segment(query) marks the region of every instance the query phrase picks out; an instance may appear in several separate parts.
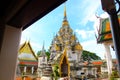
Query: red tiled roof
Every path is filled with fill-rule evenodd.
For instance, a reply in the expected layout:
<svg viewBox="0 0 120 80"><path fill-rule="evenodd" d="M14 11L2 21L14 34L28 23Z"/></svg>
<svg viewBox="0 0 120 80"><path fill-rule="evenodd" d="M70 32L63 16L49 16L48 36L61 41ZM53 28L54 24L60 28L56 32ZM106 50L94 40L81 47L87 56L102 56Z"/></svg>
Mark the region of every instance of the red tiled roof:
<svg viewBox="0 0 120 80"><path fill-rule="evenodd" d="M102 65L104 63L101 61L100 61L91 62L95 65Z"/></svg>
<svg viewBox="0 0 120 80"><path fill-rule="evenodd" d="M23 78L25 79L23 80L32 80L32 78L28 76ZM22 77L16 77L16 80L22 80Z"/></svg>
<svg viewBox="0 0 120 80"><path fill-rule="evenodd" d="M92 61L92 64L95 65L102 65L104 63L101 61ZM87 65L88 63L89 62L84 62L84 65Z"/></svg>
<svg viewBox="0 0 120 80"><path fill-rule="evenodd" d="M29 62L31 61L26 62L28 61L20 61L19 64L24 65L38 65L38 64L37 60L36 62L31 62L33 61Z"/></svg>
<svg viewBox="0 0 120 80"><path fill-rule="evenodd" d="M16 77L16 80L22 80L22 78L20 77Z"/></svg>

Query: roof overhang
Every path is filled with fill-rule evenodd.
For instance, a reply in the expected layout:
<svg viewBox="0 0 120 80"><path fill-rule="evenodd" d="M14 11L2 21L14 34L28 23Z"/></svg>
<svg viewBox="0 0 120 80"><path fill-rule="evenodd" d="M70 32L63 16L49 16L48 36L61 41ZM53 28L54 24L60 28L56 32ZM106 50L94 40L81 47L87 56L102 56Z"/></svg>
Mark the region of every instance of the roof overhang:
<svg viewBox="0 0 120 80"><path fill-rule="evenodd" d="M37 67L38 63L37 61L21 61L20 60L19 65L30 65L28 66L32 65L36 65Z"/></svg>
<svg viewBox="0 0 120 80"><path fill-rule="evenodd" d="M0 18L2 18L5 22L6 24L14 27L21 28L25 29L36 21L41 18L54 9L67 0L1 0L0 3L0 9L1 13L0 14Z"/></svg>
<svg viewBox="0 0 120 80"><path fill-rule="evenodd" d="M98 32L97 43L101 43L112 42L112 36L111 31L109 18L105 18L105 19L100 18L100 24ZM120 13L118 16L119 24L120 22Z"/></svg>

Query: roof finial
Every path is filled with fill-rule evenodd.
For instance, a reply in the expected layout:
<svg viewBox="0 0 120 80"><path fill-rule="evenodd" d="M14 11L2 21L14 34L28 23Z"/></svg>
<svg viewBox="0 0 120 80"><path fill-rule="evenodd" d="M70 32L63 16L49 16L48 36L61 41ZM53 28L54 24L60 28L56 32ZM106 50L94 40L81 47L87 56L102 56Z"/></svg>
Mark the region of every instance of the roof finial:
<svg viewBox="0 0 120 80"><path fill-rule="evenodd" d="M39 56L43 57L47 54L45 54L44 44L44 40L43 43L42 50Z"/></svg>
<svg viewBox="0 0 120 80"><path fill-rule="evenodd" d="M66 10L66 5L65 3L64 12L64 19L65 21L67 17Z"/></svg>
<svg viewBox="0 0 120 80"><path fill-rule="evenodd" d="M42 52L44 51L44 42L43 40Z"/></svg>

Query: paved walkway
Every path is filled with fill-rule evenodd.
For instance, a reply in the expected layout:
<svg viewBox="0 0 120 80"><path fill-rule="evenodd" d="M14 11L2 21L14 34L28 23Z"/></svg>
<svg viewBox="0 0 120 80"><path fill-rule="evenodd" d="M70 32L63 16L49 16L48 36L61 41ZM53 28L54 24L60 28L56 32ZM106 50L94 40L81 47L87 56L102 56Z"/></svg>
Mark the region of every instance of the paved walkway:
<svg viewBox="0 0 120 80"><path fill-rule="evenodd" d="M98 80L108 80L108 78L104 79L95 79Z"/></svg>
<svg viewBox="0 0 120 80"><path fill-rule="evenodd" d="M104 79L101 80L108 80L108 78Z"/></svg>

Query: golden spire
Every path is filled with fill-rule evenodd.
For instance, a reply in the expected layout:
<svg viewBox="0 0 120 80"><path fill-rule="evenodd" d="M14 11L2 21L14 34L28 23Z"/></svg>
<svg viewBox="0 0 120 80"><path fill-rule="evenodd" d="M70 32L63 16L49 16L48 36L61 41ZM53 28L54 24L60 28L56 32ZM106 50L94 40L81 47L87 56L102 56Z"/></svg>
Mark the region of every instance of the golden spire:
<svg viewBox="0 0 120 80"><path fill-rule="evenodd" d="M65 3L64 12L64 20L68 19L67 18L66 9L66 5Z"/></svg>
<svg viewBox="0 0 120 80"><path fill-rule="evenodd" d="M63 26L67 25L68 26L67 16L66 11L66 5L65 3L64 10L64 16L63 20L64 18L63 22Z"/></svg>
<svg viewBox="0 0 120 80"><path fill-rule="evenodd" d="M66 17L66 5L65 3L64 12L64 17Z"/></svg>

